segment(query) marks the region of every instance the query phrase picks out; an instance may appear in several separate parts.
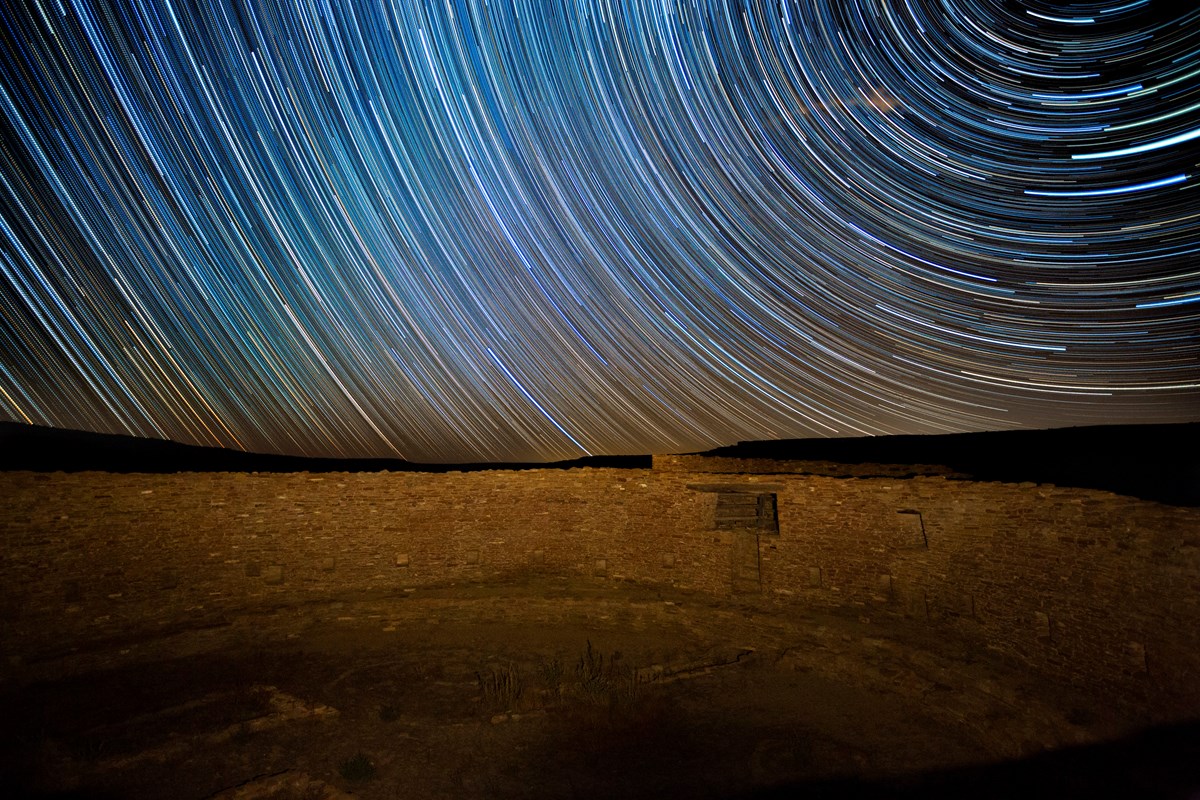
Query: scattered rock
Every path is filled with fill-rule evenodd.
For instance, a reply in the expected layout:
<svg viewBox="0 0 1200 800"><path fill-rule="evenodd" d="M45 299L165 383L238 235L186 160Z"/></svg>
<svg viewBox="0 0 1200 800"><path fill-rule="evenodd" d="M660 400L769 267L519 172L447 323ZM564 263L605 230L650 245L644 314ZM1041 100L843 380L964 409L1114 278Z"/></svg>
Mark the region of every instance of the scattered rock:
<svg viewBox="0 0 1200 800"><path fill-rule="evenodd" d="M208 800L348 800L354 796L299 771L286 771L281 773L259 777L209 796Z"/></svg>

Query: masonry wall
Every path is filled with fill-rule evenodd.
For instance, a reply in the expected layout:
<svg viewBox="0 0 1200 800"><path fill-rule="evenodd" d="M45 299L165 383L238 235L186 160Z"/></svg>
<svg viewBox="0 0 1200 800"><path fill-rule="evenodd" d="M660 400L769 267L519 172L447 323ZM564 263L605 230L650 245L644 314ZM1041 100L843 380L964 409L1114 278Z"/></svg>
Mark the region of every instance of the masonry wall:
<svg viewBox="0 0 1200 800"><path fill-rule="evenodd" d="M1043 486L956 481L934 478L860 480L814 477L789 482L779 498L780 542L761 549L765 590L808 604L861 607L865 613L899 613L966 636L1055 677L1108 693L1116 703L1176 705L1200 712L1200 510L1143 502L1105 492Z"/></svg>
<svg viewBox="0 0 1200 800"><path fill-rule="evenodd" d="M114 475L0 473L0 630L10 667L98 644L112 646L180 628L220 624L234 615L296 604L470 582L565 576L585 582L637 581L730 597L733 533L715 528L716 493L700 490L716 481L777 494L779 535L759 535L761 594L736 596L737 602L855 608L865 617L905 614L1057 678L1109 692L1116 702L1200 715L1200 510L1166 506L1089 490L925 479L843 479L795 475L715 475L695 471L583 469L448 473Z"/></svg>
<svg viewBox="0 0 1200 800"><path fill-rule="evenodd" d="M83 643L129 639L187 625L216 624L241 611L363 594L400 594L410 588L557 574L599 581L628 580L668 584L711 593L728 593L728 553L713 544L709 512L699 498L685 489L686 476L655 476L648 470L579 469L450 473L261 474L211 473L161 475L0 473L0 582L0 629L9 653L27 660L62 653Z"/></svg>

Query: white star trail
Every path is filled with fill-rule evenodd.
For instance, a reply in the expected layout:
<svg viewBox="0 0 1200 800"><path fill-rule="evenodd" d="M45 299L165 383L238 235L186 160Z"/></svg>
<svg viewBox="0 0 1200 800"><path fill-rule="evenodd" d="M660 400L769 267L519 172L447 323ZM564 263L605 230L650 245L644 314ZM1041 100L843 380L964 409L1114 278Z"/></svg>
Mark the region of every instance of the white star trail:
<svg viewBox="0 0 1200 800"><path fill-rule="evenodd" d="M0 419L265 452L445 462L551 460L588 455L698 450L742 440L1200 420L1200 11L1165 11L1153 2L627 0L411 0L392 2L128 0L120 3L30 0L0 10Z"/></svg>

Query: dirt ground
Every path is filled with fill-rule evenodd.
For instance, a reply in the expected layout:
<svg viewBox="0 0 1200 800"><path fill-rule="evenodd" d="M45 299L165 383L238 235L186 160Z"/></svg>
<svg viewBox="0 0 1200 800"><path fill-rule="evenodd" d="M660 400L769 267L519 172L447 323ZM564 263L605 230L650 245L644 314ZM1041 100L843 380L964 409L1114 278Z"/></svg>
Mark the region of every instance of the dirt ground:
<svg viewBox="0 0 1200 800"><path fill-rule="evenodd" d="M1089 796L1200 798L1200 737L1191 725L1129 738L1129 722L1106 716L1103 703L1039 682L966 643L946 641L902 619L826 614L760 604L743 604L637 586L563 582L449 587L254 613L217 627L112 647L97 644L56 662L26 665L23 678L0 685L0 778L11 796L93 798L439 798L748 797Z"/></svg>

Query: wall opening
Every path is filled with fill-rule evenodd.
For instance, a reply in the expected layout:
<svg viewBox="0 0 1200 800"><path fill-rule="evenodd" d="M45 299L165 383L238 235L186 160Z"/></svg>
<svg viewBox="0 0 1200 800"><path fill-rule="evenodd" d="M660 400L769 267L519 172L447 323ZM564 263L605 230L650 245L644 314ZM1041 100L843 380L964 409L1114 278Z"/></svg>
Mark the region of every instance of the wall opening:
<svg viewBox="0 0 1200 800"><path fill-rule="evenodd" d="M726 492L719 492L716 499L715 528L722 529L753 530L760 534L778 536L779 531L776 493Z"/></svg>
<svg viewBox="0 0 1200 800"><path fill-rule="evenodd" d="M715 509L715 528L733 531L731 558L732 574L732 590L736 595L761 592L760 553L760 537L764 535L778 536L777 495L773 493L742 491L723 491L717 493Z"/></svg>

